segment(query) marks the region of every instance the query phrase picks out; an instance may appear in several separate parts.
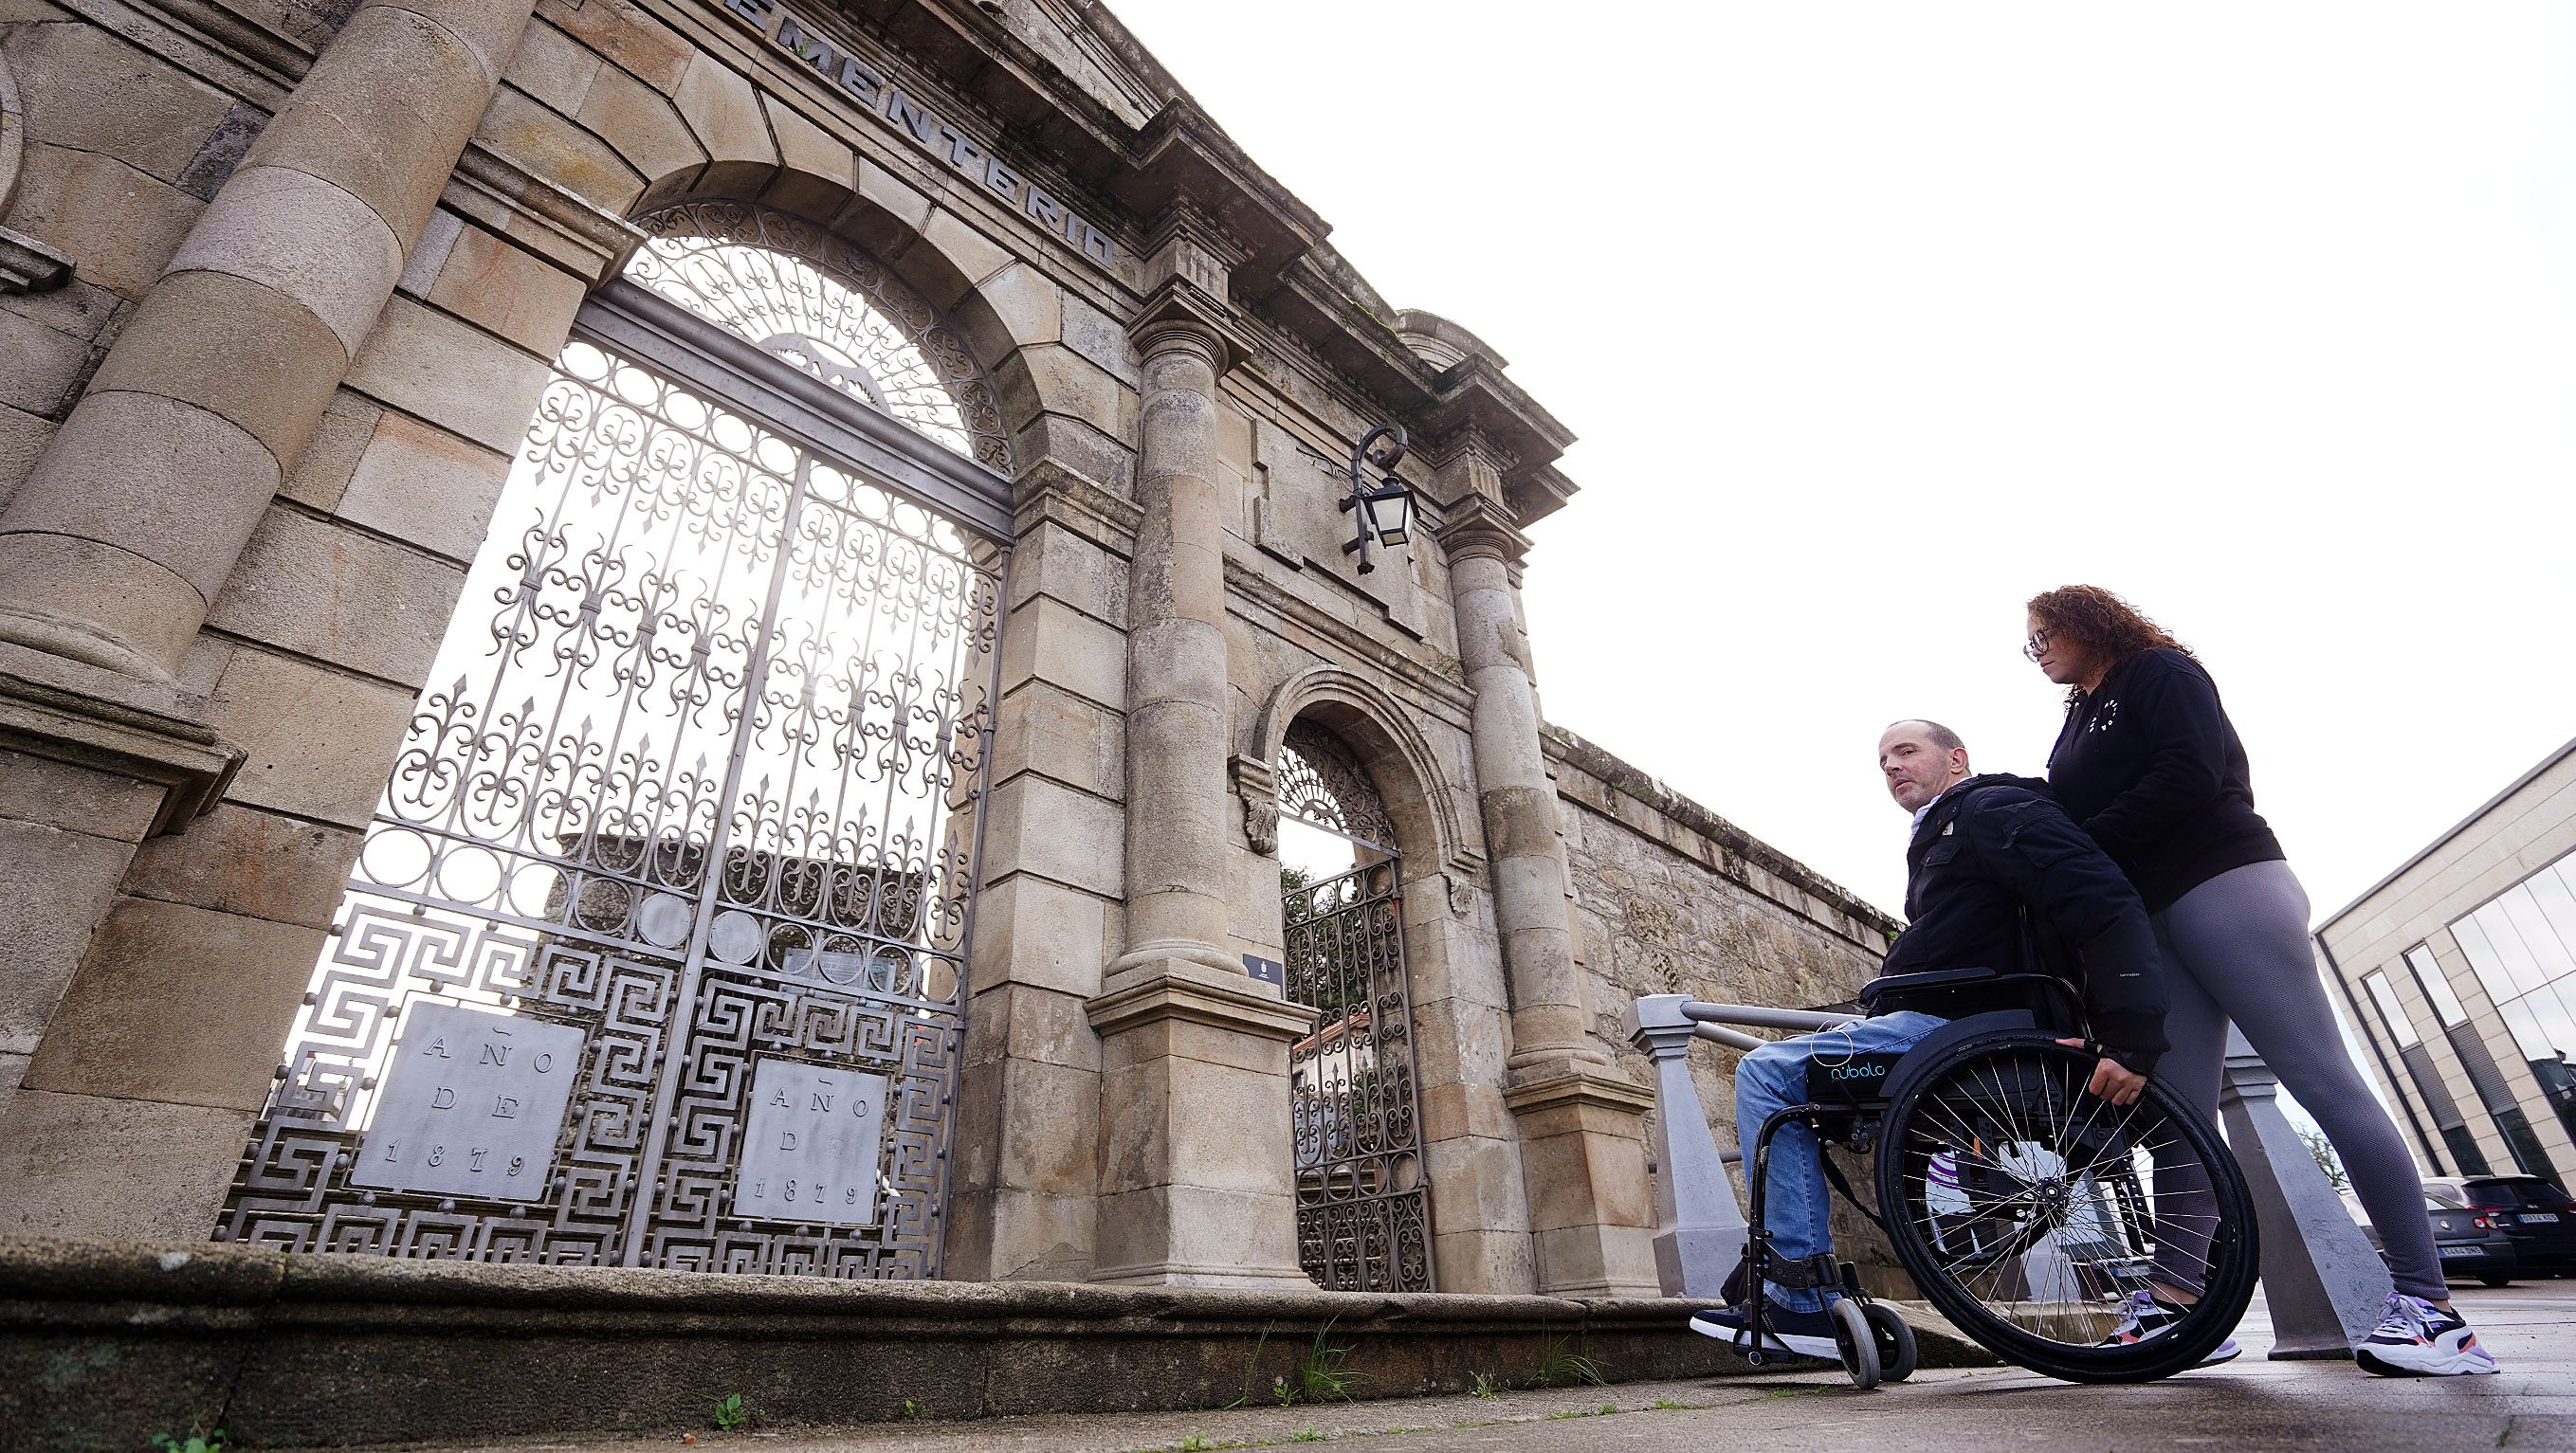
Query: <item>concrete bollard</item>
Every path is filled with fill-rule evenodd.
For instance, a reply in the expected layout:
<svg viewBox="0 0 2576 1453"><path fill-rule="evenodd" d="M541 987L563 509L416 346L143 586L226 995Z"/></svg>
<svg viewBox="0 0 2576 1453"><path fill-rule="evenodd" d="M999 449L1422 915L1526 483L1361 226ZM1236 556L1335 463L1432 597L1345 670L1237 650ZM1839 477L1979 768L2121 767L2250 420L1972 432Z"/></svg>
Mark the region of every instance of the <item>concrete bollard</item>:
<svg viewBox="0 0 2576 1453"><path fill-rule="evenodd" d="M2385 1267L2277 1103L2278 1081L2237 1029L2230 1029L2220 1106L2227 1141L2246 1178L2256 1210L2262 1246L2261 1280L2275 1333L2273 1360L2343 1358L2375 1327L2393 1285Z"/></svg>
<svg viewBox="0 0 2576 1453"><path fill-rule="evenodd" d="M1709 1128L1709 1120L1690 1076L1687 1055L1697 1027L1683 1012L1687 995L1658 995L1639 998L1628 1012L1629 1040L1650 1055L1655 1072L1658 1230L1652 1242L1660 1286L1664 1295L1719 1300L1723 1282L1742 1255L1747 1241L1747 1223Z"/></svg>

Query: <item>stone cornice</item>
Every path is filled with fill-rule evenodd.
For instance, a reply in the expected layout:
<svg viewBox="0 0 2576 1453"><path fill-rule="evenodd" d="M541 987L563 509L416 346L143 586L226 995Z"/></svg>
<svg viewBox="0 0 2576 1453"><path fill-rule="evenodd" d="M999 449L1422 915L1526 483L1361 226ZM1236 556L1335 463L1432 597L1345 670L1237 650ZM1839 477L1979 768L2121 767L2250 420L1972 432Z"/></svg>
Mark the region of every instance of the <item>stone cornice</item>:
<svg viewBox="0 0 2576 1453"><path fill-rule="evenodd" d="M1132 555L1135 537L1142 524L1142 507L1132 498L1075 471L1051 458L1042 458L1023 473L1014 488L1014 535L1023 539L1040 519L1051 520L1125 558Z"/></svg>
<svg viewBox="0 0 2576 1453"><path fill-rule="evenodd" d="M1267 995L1192 977L1157 975L1086 1001L1085 1012L1095 1031L1104 1037L1129 1029L1174 1020L1223 1029L1260 1038L1293 1041L1313 1032L1318 1011ZM1243 976L1246 985L1260 982Z"/></svg>
<svg viewBox="0 0 2576 1453"><path fill-rule="evenodd" d="M619 271L627 257L645 241L645 233L630 222L598 208L576 194L530 172L475 141L467 145L441 197L448 206L504 234L520 238L595 284Z"/></svg>
<svg viewBox="0 0 2576 1453"><path fill-rule="evenodd" d="M244 759L244 751L184 714L180 703L151 685L13 645L0 643L0 747L163 786L167 793L146 835L174 833L214 806Z"/></svg>
<svg viewBox="0 0 2576 1453"><path fill-rule="evenodd" d="M1653 1092L1619 1075L1579 1069L1557 1073L1503 1088L1502 1101L1515 1115L1525 1116L1560 1108L1585 1108L1640 1115L1655 1108Z"/></svg>
<svg viewBox="0 0 2576 1453"><path fill-rule="evenodd" d="M36 239L0 226L0 294L23 294L48 291L67 285L73 273L73 262Z"/></svg>

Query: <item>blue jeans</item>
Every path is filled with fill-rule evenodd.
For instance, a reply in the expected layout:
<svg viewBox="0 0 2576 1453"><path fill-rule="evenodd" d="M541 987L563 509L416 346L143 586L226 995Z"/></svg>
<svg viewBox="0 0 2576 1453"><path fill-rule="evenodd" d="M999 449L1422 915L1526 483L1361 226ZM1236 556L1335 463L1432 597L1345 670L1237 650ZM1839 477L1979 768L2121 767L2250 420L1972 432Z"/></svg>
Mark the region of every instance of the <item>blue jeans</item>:
<svg viewBox="0 0 2576 1453"><path fill-rule="evenodd" d="M1946 1021L1920 1012L1899 1012L1853 1021L1849 1025L1768 1044L1742 1057L1736 1072L1738 1144L1749 1176L1756 1139L1763 1123L1776 1111L1807 1102L1807 1066L1814 1058L1834 1062L1855 1054L1899 1052L1910 1048ZM1765 1214L1775 1261L1793 1261L1830 1253L1829 1200L1815 1134L1802 1123L1789 1122L1775 1131L1768 1150ZM1766 1297L1786 1310L1819 1312L1838 1292L1785 1288L1769 1282Z"/></svg>

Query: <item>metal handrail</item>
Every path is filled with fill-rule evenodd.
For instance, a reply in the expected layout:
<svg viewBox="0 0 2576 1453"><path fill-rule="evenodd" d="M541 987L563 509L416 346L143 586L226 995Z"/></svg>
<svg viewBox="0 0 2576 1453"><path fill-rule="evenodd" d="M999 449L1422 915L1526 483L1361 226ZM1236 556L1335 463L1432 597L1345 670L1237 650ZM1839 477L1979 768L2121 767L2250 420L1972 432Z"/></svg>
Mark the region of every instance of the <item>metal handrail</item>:
<svg viewBox="0 0 2576 1453"><path fill-rule="evenodd" d="M1675 1007L1682 1016L1700 1023L1724 1023L1766 1028L1812 1031L1839 1027L1867 1016L1857 1013L1826 1013L1684 999Z"/></svg>

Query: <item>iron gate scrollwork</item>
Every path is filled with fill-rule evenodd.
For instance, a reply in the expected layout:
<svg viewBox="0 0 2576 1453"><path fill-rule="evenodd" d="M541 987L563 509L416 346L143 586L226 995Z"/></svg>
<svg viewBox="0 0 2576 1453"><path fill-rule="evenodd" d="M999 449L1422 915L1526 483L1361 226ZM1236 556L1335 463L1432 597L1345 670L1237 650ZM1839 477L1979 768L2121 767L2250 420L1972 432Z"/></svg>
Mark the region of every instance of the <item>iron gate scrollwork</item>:
<svg viewBox="0 0 2576 1453"><path fill-rule="evenodd" d="M1339 743L1299 724L1282 755L1283 807L1302 820L1354 837L1353 826L1376 828L1386 836L1362 848L1363 865L1346 874L1286 889L1283 905L1286 994L1291 1001L1320 1011L1317 1030L1291 1047L1291 1086L1300 1264L1319 1286L1332 1290L1411 1291L1433 1289L1428 1180L1424 1163L1408 975L1403 954L1398 862L1382 846L1393 836L1384 809L1359 765Z"/></svg>
<svg viewBox="0 0 2576 1453"><path fill-rule="evenodd" d="M937 1275L977 831L991 737L1004 551L850 465L581 335L561 355L409 728L216 1237L295 1249L890 1278Z"/></svg>

